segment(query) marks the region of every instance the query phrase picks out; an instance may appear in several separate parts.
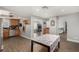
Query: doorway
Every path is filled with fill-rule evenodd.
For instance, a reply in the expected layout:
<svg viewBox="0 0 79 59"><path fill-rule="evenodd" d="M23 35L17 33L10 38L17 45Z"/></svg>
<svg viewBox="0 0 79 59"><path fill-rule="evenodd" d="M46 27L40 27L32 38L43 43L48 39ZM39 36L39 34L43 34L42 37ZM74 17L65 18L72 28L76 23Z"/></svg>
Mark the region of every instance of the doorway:
<svg viewBox="0 0 79 59"><path fill-rule="evenodd" d="M63 32L67 33L67 21L65 21L65 31Z"/></svg>

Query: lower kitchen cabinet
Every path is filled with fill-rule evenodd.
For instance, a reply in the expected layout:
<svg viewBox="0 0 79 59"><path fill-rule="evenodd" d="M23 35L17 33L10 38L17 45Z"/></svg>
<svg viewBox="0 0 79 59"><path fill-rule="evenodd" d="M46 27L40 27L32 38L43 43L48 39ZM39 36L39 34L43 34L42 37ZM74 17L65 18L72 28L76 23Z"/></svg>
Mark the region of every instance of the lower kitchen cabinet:
<svg viewBox="0 0 79 59"><path fill-rule="evenodd" d="M9 28L4 28L3 31L3 38L6 39L9 37Z"/></svg>

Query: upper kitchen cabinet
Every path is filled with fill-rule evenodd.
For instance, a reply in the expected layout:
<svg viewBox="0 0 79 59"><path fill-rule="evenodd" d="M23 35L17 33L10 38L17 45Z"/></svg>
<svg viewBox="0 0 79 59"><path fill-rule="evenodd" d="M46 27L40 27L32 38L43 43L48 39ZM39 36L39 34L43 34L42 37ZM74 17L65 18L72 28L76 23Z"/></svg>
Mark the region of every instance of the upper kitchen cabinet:
<svg viewBox="0 0 79 59"><path fill-rule="evenodd" d="M19 25L20 19L10 19L11 26L14 26Z"/></svg>
<svg viewBox="0 0 79 59"><path fill-rule="evenodd" d="M22 22L25 24L31 24L31 21L28 19L27 19Z"/></svg>

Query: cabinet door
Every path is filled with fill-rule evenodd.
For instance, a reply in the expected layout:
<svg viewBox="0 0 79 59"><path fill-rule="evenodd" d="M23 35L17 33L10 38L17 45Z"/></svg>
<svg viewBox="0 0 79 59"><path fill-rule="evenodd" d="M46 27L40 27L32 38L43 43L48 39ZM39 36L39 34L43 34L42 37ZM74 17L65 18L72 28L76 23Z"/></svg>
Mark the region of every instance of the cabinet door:
<svg viewBox="0 0 79 59"><path fill-rule="evenodd" d="M3 29L3 38L6 39L9 37L9 29Z"/></svg>
<svg viewBox="0 0 79 59"><path fill-rule="evenodd" d="M19 28L16 28L15 32L15 36L19 36L20 35L20 31Z"/></svg>
<svg viewBox="0 0 79 59"><path fill-rule="evenodd" d="M19 24L19 19L11 19L10 22L11 20L11 25L15 26Z"/></svg>

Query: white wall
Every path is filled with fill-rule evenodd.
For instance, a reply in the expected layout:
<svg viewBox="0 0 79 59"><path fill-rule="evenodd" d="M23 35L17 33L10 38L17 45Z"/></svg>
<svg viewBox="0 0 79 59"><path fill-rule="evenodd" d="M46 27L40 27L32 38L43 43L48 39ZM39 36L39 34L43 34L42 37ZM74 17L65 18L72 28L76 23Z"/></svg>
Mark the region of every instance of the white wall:
<svg viewBox="0 0 79 59"><path fill-rule="evenodd" d="M32 19L32 24L33 22L33 21L37 21L40 20L38 21L42 23L45 22L46 22L46 27L49 27L50 28L49 31L50 34L57 34L55 35L59 34L58 31L58 17L52 17L47 20L36 18L38 17L32 17L31 21ZM51 20L54 20L55 22L55 26L51 26ZM42 25L44 28L44 24ZM32 27L33 27L33 26L32 25ZM32 29L32 31L33 31L33 30Z"/></svg>
<svg viewBox="0 0 79 59"><path fill-rule="evenodd" d="M2 21L3 27L9 27L10 26L10 22L9 18L3 18L3 23Z"/></svg>
<svg viewBox="0 0 79 59"><path fill-rule="evenodd" d="M3 38L2 40L3 36L3 34L1 33L3 33L2 29L3 31L2 24L2 18L0 18L0 49L2 49Z"/></svg>
<svg viewBox="0 0 79 59"><path fill-rule="evenodd" d="M59 26L57 27L62 28L63 27L64 28L65 17L59 17Z"/></svg>
<svg viewBox="0 0 79 59"><path fill-rule="evenodd" d="M68 28L67 26L68 30L67 28L67 34L68 40L76 42L79 42L79 14L74 14L67 17L67 24Z"/></svg>
<svg viewBox="0 0 79 59"><path fill-rule="evenodd" d="M23 37L30 39L31 37L31 25L26 25L23 23L24 22L22 21L26 19L22 19L21 18L20 23L22 23L22 27L20 27L21 35ZM25 28L25 32L23 32L23 25Z"/></svg>
<svg viewBox="0 0 79 59"><path fill-rule="evenodd" d="M50 30L50 34L58 34L58 18L56 17L51 17L49 20ZM55 26L51 26L51 20L54 20L55 22Z"/></svg>
<svg viewBox="0 0 79 59"><path fill-rule="evenodd" d="M59 25L58 23L59 33L61 33L65 31L65 25L66 17L62 16L59 16L59 21L58 19ZM63 28L63 30L62 30L59 28Z"/></svg>
<svg viewBox="0 0 79 59"><path fill-rule="evenodd" d="M38 25L36 24L41 24L42 25L42 29L41 36L43 33L43 25L44 27L43 22L45 21L41 18L34 16L32 16L31 19L31 36L32 38L38 36L36 32L35 34L34 31L37 27L34 27Z"/></svg>
<svg viewBox="0 0 79 59"><path fill-rule="evenodd" d="M67 39L68 41L79 42L79 13L75 13L77 14L73 14L60 17L66 20L64 21L67 21Z"/></svg>
<svg viewBox="0 0 79 59"><path fill-rule="evenodd" d="M52 19L53 20L55 21L55 26L48 25L50 26L50 33L52 34L56 34L63 33L65 30L65 25L66 17L62 16L55 16L57 17L53 17L49 19L49 24L50 24ZM63 30L60 30L60 28L63 28Z"/></svg>
<svg viewBox="0 0 79 59"><path fill-rule="evenodd" d="M59 27L64 27L64 22L67 21L67 40L75 42L79 42L79 25L78 27L79 23L79 14L77 13L78 14L74 14L63 16L59 16L59 20L57 17L54 17L50 18L50 22L49 20L48 25L49 27L51 20L56 20L55 21L55 26L50 26L50 33L53 34L58 34L58 32L57 32ZM30 32L29 31L29 33L30 33Z"/></svg>

